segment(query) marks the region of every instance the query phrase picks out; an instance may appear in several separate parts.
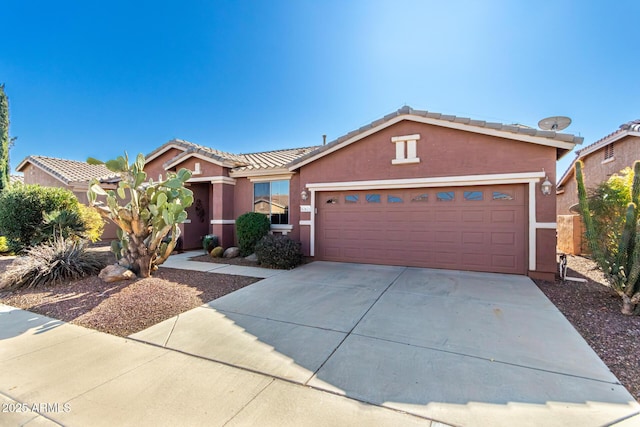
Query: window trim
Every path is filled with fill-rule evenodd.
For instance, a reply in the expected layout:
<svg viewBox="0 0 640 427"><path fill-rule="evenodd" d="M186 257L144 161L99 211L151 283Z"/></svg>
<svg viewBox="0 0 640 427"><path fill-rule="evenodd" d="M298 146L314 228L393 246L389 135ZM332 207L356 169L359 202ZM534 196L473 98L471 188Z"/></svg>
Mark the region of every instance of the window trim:
<svg viewBox="0 0 640 427"><path fill-rule="evenodd" d="M253 187L252 196L253 212L257 212L255 205L256 200L255 185L269 183L269 201L270 207L272 204L272 186L274 182L287 182L288 198L288 205L286 206L287 218L287 224L271 224L271 226L292 226L291 221L291 192L290 179L276 179L272 180L262 180L252 181ZM269 215L267 214L270 221L274 214L270 209Z"/></svg>

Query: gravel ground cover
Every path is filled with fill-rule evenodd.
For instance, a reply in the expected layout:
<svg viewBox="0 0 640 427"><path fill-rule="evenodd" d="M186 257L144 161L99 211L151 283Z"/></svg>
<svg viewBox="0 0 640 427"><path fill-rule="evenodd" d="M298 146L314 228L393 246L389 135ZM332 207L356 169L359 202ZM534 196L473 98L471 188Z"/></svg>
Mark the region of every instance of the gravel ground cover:
<svg viewBox="0 0 640 427"><path fill-rule="evenodd" d="M568 256L568 276L587 279L587 283L557 280L553 282L536 281L537 285L572 324L621 382L639 402L640 399L640 316L628 316L621 314L621 298L607 286L603 274L595 268L595 263L588 258L577 256Z"/></svg>

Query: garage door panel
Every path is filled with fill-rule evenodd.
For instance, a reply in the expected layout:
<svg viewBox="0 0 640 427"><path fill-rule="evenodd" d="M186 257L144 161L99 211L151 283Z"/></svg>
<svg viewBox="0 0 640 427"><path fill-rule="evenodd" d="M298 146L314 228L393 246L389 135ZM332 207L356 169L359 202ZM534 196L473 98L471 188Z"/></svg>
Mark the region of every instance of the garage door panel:
<svg viewBox="0 0 640 427"><path fill-rule="evenodd" d="M322 204L323 193L319 193L318 213L316 217L316 257L326 260L458 269L477 271L490 271L521 274L526 273L526 206L524 185L502 185L498 186L408 190L353 191L334 194L339 203ZM447 201L437 201L437 193L443 193L453 198ZM357 199L359 203L343 203L348 197L353 200ZM367 194L376 203L366 202Z"/></svg>
<svg viewBox="0 0 640 427"><path fill-rule="evenodd" d="M512 246L516 244L516 234L513 232L491 232L491 245L507 245Z"/></svg>

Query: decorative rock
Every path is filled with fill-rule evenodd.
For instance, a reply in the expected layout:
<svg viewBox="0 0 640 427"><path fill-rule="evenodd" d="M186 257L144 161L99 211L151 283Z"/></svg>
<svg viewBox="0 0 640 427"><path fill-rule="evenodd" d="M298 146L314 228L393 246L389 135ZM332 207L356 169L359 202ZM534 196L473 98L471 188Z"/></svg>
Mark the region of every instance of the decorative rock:
<svg viewBox="0 0 640 427"><path fill-rule="evenodd" d="M211 257L216 258L222 257L224 252L224 249L220 246L216 246L218 247L213 248L210 253Z"/></svg>
<svg viewBox="0 0 640 427"><path fill-rule="evenodd" d="M110 265L101 270L98 276L101 280L108 283L120 281L125 280L130 280L135 278L137 276L131 271L122 266L116 264L114 265Z"/></svg>
<svg viewBox="0 0 640 427"><path fill-rule="evenodd" d="M244 260L256 262L258 261L257 255L254 253L250 255L244 258L246 259Z"/></svg>
<svg viewBox="0 0 640 427"><path fill-rule="evenodd" d="M237 247L230 247L225 250L223 256L225 258L234 258L239 256L240 252L239 248Z"/></svg>

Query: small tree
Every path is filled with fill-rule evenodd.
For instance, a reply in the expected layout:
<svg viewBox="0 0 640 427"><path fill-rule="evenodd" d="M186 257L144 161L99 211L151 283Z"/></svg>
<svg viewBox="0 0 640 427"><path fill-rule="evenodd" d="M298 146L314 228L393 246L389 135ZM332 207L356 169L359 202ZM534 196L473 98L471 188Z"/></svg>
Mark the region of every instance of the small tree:
<svg viewBox="0 0 640 427"><path fill-rule="evenodd" d="M170 255L176 245L179 234L178 225L188 219L186 210L194 201L192 192L184 187L184 183L192 176L190 171L182 169L176 173L168 173L166 180L160 182L146 181L148 175L144 172L145 156L139 153L134 163L129 164L127 153L105 163L91 158L87 161L91 164L103 164L110 170L119 174L121 178L117 190L104 190L95 179L91 182L88 194L90 204L97 207L103 217L113 222L119 227L118 240L112 242L112 250L119 260L119 264L131 270L139 277L149 277ZM106 196L106 207L100 205L97 201L98 196ZM122 206L118 204L118 199L128 202ZM168 242L163 241L169 233L172 237Z"/></svg>
<svg viewBox="0 0 640 427"><path fill-rule="evenodd" d="M0 87L0 192L9 186L10 182L9 165L9 147L11 143L8 132L9 128L9 107L8 100L4 88L4 83Z"/></svg>
<svg viewBox="0 0 640 427"><path fill-rule="evenodd" d="M577 161L575 175L577 183L580 212L584 223L586 239L594 260L603 272L612 289L622 298L622 314L633 315L640 300L640 229L638 210L638 204L640 196L640 161L635 162L633 171L623 171L623 176L615 175L598 187L589 198L584 184L583 162Z"/></svg>

